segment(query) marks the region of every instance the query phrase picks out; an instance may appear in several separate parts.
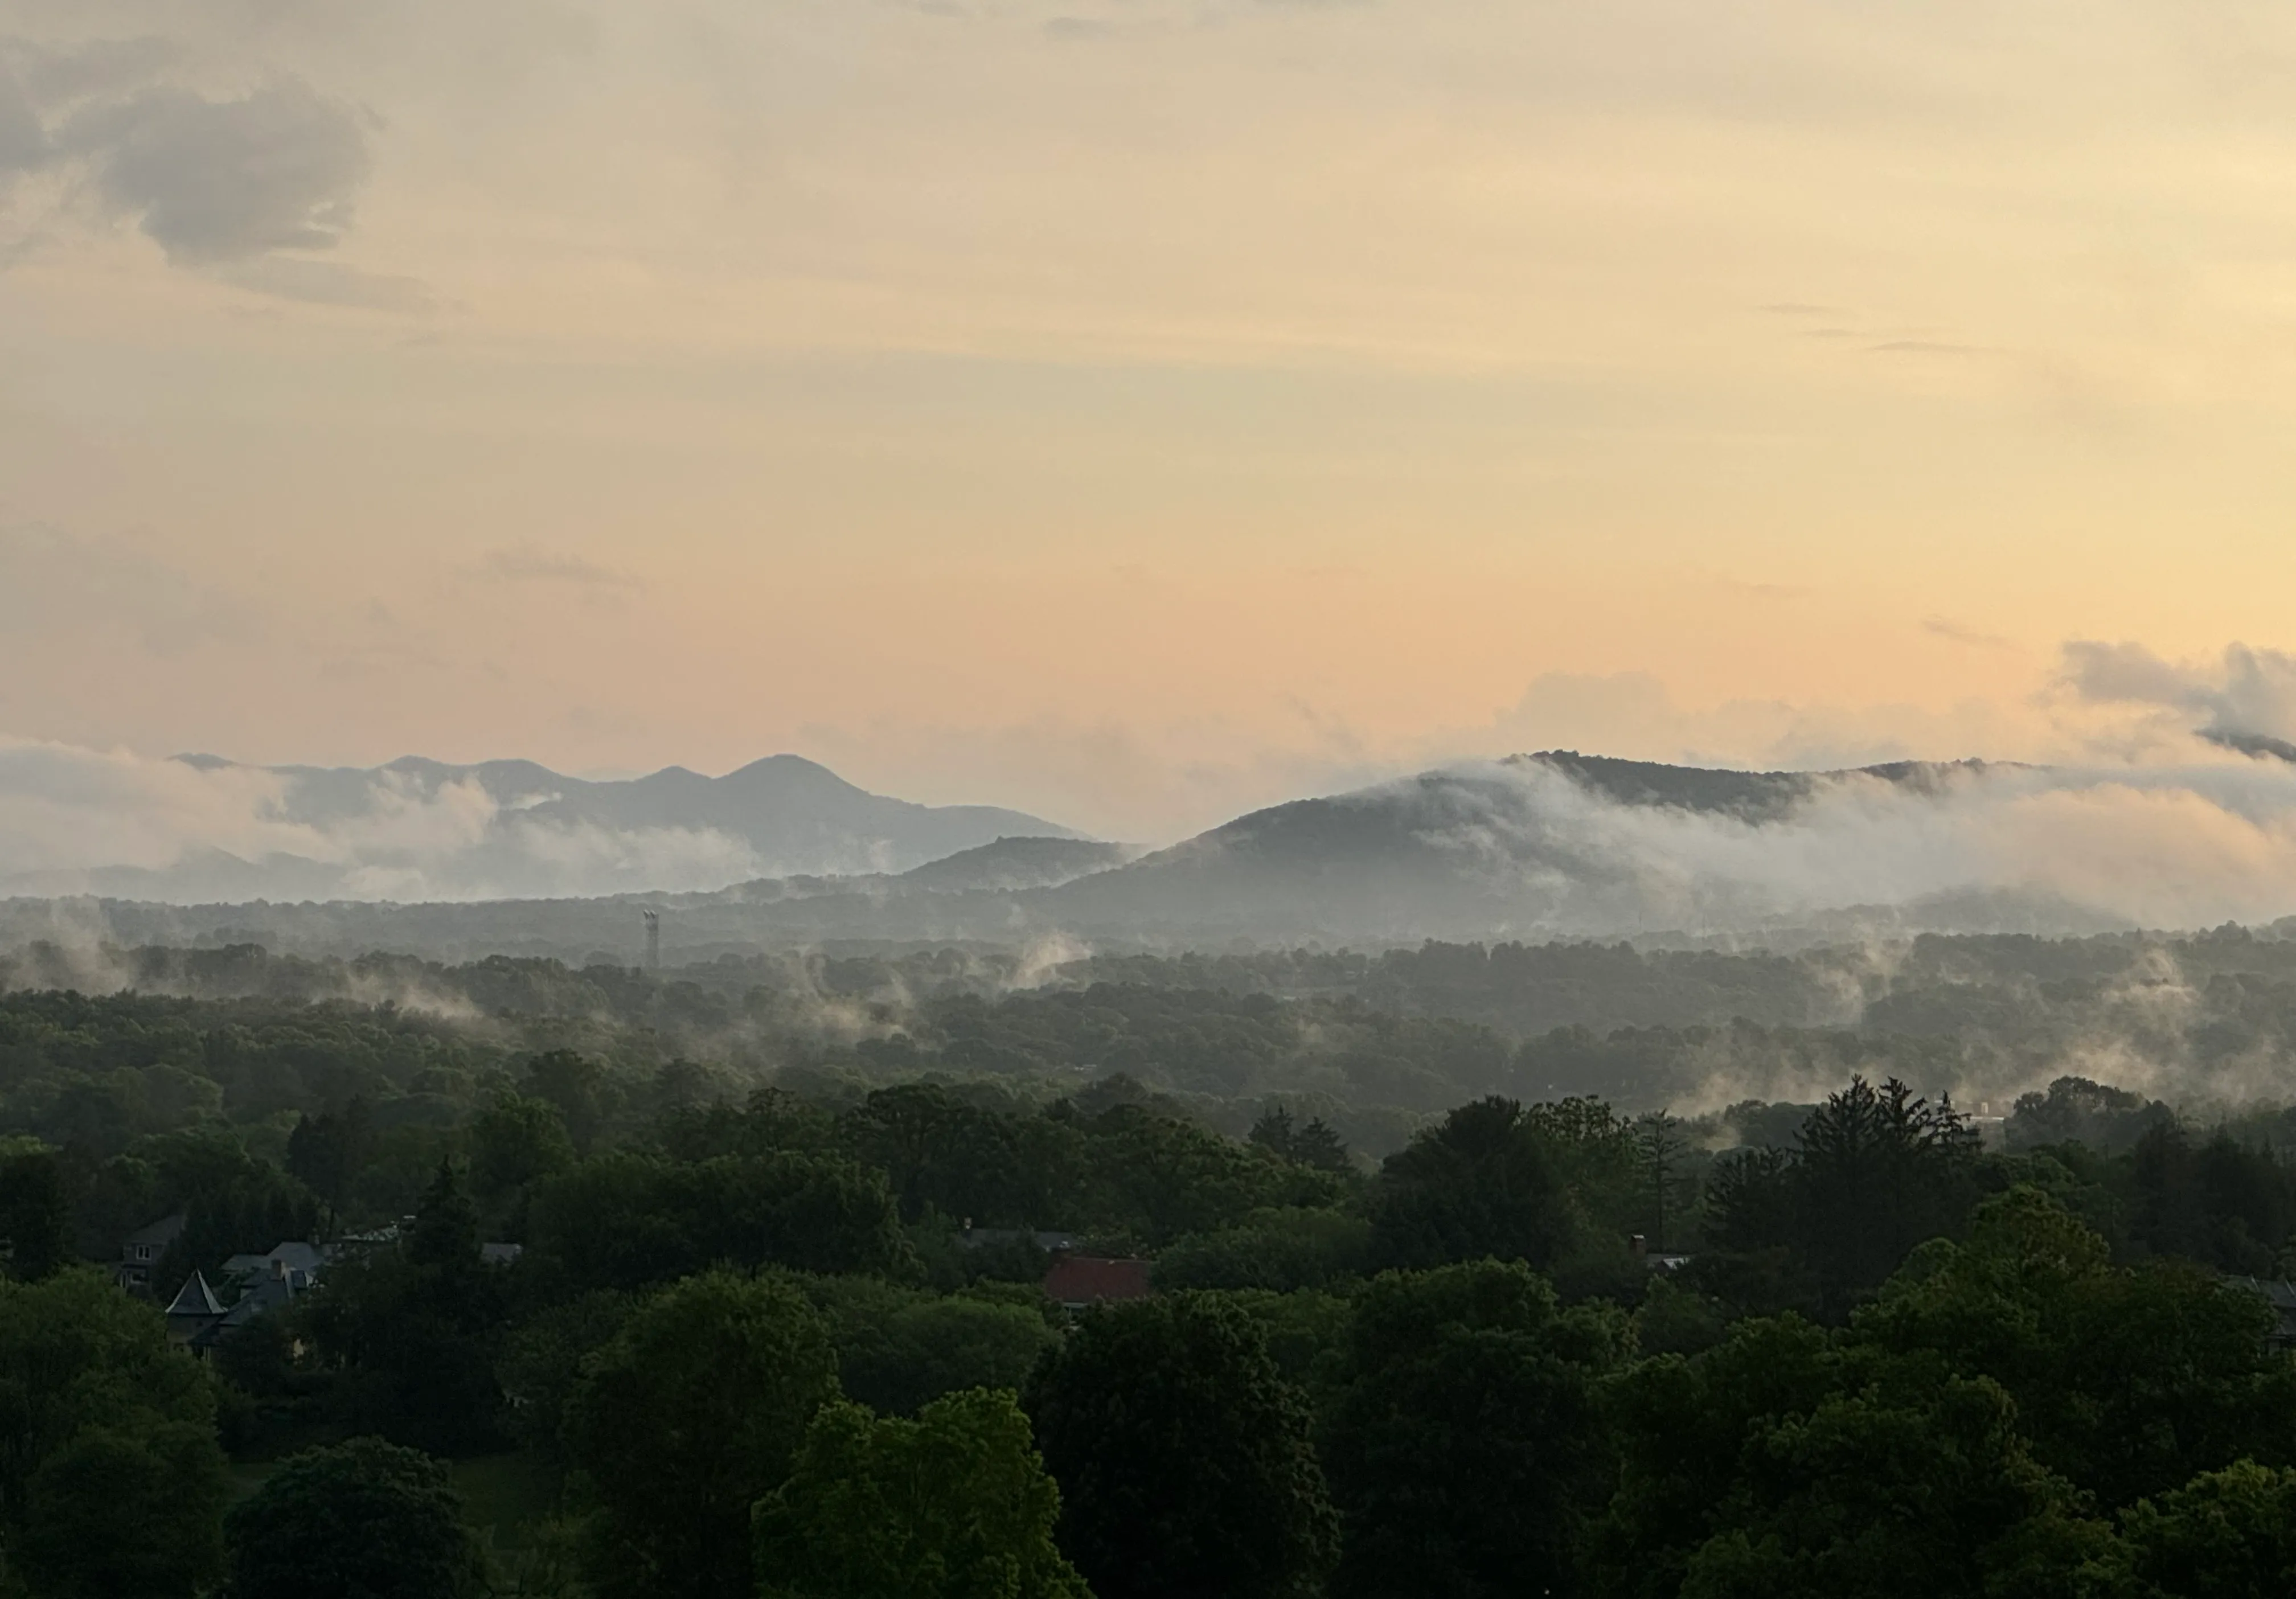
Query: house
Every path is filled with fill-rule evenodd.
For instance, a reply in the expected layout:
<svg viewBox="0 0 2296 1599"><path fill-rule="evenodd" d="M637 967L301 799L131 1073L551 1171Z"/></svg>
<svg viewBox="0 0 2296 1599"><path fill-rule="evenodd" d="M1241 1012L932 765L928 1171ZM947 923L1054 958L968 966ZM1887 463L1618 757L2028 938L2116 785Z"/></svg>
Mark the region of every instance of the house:
<svg viewBox="0 0 2296 1599"><path fill-rule="evenodd" d="M164 1311L168 1338L171 1346L203 1349L205 1341L225 1318L226 1309L202 1274L197 1271L186 1281Z"/></svg>
<svg viewBox="0 0 2296 1599"><path fill-rule="evenodd" d="M1642 1262L1649 1271L1663 1275L1670 1275L1688 1265L1693 1257L1685 1253L1656 1252L1650 1250L1646 1235L1636 1233L1628 1237L1629 1254L1635 1259Z"/></svg>
<svg viewBox="0 0 2296 1599"><path fill-rule="evenodd" d="M242 1254L230 1257L222 1266L219 1275L249 1286L263 1279L291 1282L294 1292L311 1286L324 1266L333 1258L333 1250L298 1241L280 1243L266 1254Z"/></svg>
<svg viewBox="0 0 2296 1599"><path fill-rule="evenodd" d="M1110 1259L1065 1253L1056 1257L1043 1280L1043 1291L1048 1298L1074 1313L1097 1304L1136 1300L1152 1295L1151 1262L1141 1259Z"/></svg>
<svg viewBox="0 0 2296 1599"><path fill-rule="evenodd" d="M202 1356L256 1318L284 1306L313 1286L333 1253L332 1249L295 1240L281 1243L264 1254L245 1253L231 1257L218 1270L217 1280L234 1295L227 1306L202 1271L197 1271L184 1283L165 1312L170 1343Z"/></svg>
<svg viewBox="0 0 2296 1599"><path fill-rule="evenodd" d="M138 1294L149 1292L152 1270L188 1226L188 1215L179 1211L131 1233L121 1242L119 1260L115 1267L115 1280L121 1288Z"/></svg>

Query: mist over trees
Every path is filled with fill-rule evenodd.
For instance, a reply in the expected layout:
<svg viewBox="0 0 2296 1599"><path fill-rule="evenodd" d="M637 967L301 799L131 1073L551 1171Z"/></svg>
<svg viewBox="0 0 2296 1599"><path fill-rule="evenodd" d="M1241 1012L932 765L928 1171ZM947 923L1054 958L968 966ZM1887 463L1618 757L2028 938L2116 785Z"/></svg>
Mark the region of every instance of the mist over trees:
<svg viewBox="0 0 2296 1599"><path fill-rule="evenodd" d="M0 1319L1 1372L67 1373L0 1404L21 1419L14 1488L0 1482L0 1560L26 1594L407 1591L613 1595L855 1593L1196 1594L2185 1593L2197 1570L2234 1593L2284 1558L2277 1514L2296 1491L2296 1373L2263 1282L2296 1274L2296 1116L2251 1092L2296 1006L2296 962L2278 939L2226 932L2190 939L1944 939L1783 955L1561 946L1084 958L1022 978L1017 955L947 950L731 960L658 972L521 959L310 961L242 948L107 952L166 993L22 987L64 952L20 951L0 1003ZM298 1239L330 1255L315 1283L189 1356L160 1311L193 1275L246 1294L225 1265ZM1055 1252L1128 1265L1136 1297L1073 1311L1047 1292ZM131 1234L172 1218L142 1300L106 1279ZM95 1532L120 1505L177 1536L176 1562ZM2142 1062L2143 1088L2083 1072Z"/></svg>

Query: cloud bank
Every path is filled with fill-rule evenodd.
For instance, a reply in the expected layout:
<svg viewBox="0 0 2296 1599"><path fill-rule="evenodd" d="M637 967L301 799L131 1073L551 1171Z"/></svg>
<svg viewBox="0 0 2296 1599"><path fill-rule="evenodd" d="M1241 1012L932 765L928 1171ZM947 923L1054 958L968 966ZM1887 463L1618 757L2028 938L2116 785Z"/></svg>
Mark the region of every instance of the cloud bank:
<svg viewBox="0 0 2296 1599"><path fill-rule="evenodd" d="M1437 837L1490 881L1510 883L1536 918L1557 931L1595 934L1678 930L1702 933L1753 930L1845 912L1908 913L1922 926L2022 926L2061 933L2112 924L2172 929L2266 922L2296 913L2296 767L2276 759L2236 758L2221 764L2161 768L1942 768L1921 782L1852 775L1822 780L1786 815L1757 820L1666 806L1618 805L1542 767L1513 767L1475 785L1480 812L1453 822Z"/></svg>
<svg viewBox="0 0 2296 1599"><path fill-rule="evenodd" d="M42 742L0 741L0 893L31 895L101 894L184 903L266 898L459 900L713 889L759 874L767 865L745 841L713 829L616 827L534 816L521 800L505 801L475 781L430 782L386 769L369 775L355 795L333 783L319 803L304 792L309 781L288 773L201 759L162 759Z"/></svg>

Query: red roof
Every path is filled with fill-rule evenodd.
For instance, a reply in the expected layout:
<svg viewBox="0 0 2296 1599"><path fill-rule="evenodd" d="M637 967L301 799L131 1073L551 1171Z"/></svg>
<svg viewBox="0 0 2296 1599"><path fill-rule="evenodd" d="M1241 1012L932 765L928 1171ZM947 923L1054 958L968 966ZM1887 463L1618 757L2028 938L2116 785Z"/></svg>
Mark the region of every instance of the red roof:
<svg viewBox="0 0 2296 1599"><path fill-rule="evenodd" d="M1152 1292L1149 1260L1136 1259L1105 1259L1066 1254L1054 1260L1043 1281L1043 1290L1049 1298L1063 1305L1084 1305L1103 1301L1122 1301L1145 1298Z"/></svg>

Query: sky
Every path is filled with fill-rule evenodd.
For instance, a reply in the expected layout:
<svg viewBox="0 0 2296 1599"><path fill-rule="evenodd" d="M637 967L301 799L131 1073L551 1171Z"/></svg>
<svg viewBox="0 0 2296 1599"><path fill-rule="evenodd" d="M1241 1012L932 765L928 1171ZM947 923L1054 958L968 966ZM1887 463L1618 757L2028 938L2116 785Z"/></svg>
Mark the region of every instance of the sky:
<svg viewBox="0 0 2296 1599"><path fill-rule="evenodd" d="M2259 3L1720 0L0 0L0 747L337 764L523 756L575 773L726 769L786 750L908 799L1010 804L1113 837L1170 840L1254 806L1443 760L1537 748L1776 767L1908 757L2185 761L2194 727L2296 734L2286 597L2296 577L2296 12Z"/></svg>

